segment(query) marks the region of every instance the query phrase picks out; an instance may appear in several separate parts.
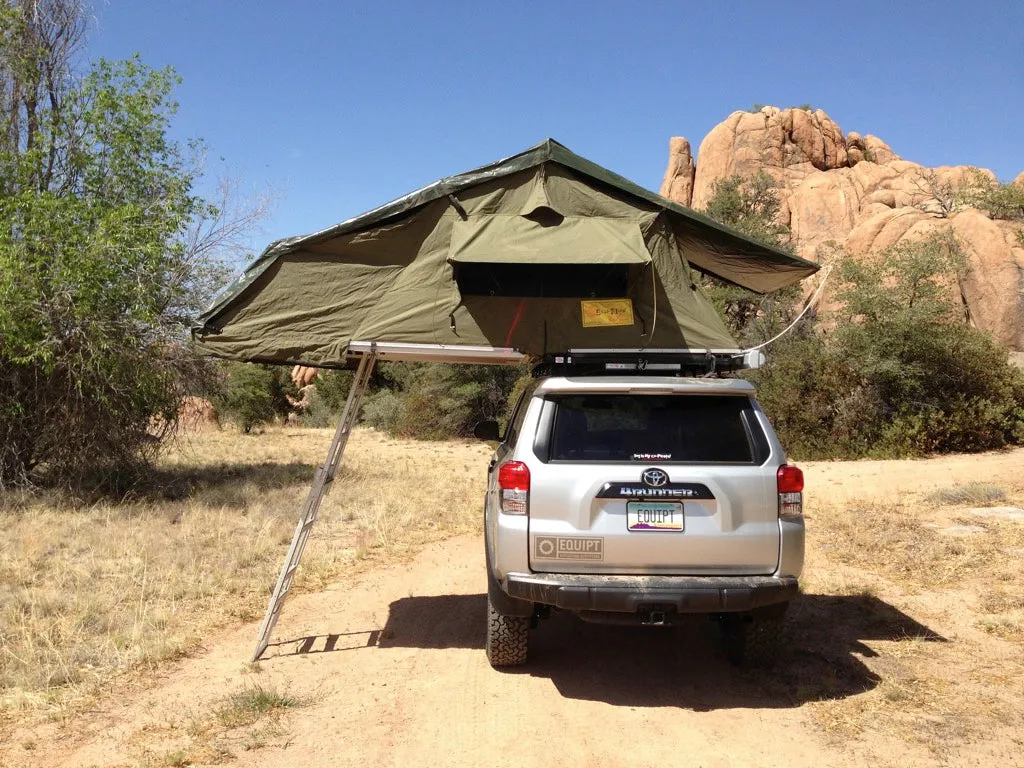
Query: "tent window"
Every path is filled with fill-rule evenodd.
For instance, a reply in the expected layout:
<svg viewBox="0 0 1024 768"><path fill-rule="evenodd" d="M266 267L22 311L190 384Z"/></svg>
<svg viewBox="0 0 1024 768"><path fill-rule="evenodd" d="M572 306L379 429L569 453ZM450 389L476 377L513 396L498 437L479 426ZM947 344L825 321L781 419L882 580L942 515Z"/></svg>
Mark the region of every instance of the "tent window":
<svg viewBox="0 0 1024 768"><path fill-rule="evenodd" d="M455 278L461 294L476 296L569 298L619 298L628 296L629 264L541 264L503 263L460 263L455 265Z"/></svg>

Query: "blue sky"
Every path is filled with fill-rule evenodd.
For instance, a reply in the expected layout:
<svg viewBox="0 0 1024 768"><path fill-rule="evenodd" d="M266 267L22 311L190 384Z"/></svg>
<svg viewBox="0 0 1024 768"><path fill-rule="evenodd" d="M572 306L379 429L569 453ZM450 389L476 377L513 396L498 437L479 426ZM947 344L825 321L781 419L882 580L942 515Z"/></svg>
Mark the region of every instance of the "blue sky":
<svg viewBox="0 0 1024 768"><path fill-rule="evenodd" d="M669 137L683 134L695 145L730 112L760 103L789 106L807 103L823 108L844 130L879 135L901 156L927 165L970 164L990 168L1005 180L1024 170L1024 3L976 1L818 3L710 2L376 2L372 3L236 0L109 0L96 4L88 56L121 59L137 52L152 66L173 65L183 78L175 135L208 142L210 175L227 170L252 190L274 189L279 201L252 246L258 252L270 240L322 229L435 180L513 154L550 136L594 161L656 191L666 166Z"/></svg>

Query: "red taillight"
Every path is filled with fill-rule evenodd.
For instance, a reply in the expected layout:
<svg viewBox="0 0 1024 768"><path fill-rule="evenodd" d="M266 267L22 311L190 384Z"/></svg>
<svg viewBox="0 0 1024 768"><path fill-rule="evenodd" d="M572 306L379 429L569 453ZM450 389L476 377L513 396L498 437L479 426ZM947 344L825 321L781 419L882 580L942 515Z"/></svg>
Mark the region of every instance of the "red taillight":
<svg viewBox="0 0 1024 768"><path fill-rule="evenodd" d="M528 467L524 463L517 461L512 461L504 464L498 469L498 484L500 491L500 509L504 514L519 515L528 515L529 503L530 475Z"/></svg>
<svg viewBox="0 0 1024 768"><path fill-rule="evenodd" d="M777 483L778 493L798 493L802 492L804 485L803 473L799 468L789 465L781 465L777 472Z"/></svg>
<svg viewBox="0 0 1024 768"><path fill-rule="evenodd" d="M777 482L779 505L779 517L783 520L797 521L802 515L802 491L804 486L803 473L799 468L789 465L781 465L777 472Z"/></svg>
<svg viewBox="0 0 1024 768"><path fill-rule="evenodd" d="M528 467L523 462L515 461L504 463L499 469L498 474L498 483L500 488L506 490L516 490L529 491L530 487L530 473Z"/></svg>

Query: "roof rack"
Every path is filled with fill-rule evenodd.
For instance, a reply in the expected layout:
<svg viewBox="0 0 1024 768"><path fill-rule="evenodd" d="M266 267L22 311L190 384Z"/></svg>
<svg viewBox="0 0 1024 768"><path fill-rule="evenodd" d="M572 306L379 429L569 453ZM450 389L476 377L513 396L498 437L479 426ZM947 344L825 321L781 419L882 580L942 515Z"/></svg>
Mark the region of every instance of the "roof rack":
<svg viewBox="0 0 1024 768"><path fill-rule="evenodd" d="M690 349L643 349L627 350L605 349L582 349L546 355L543 362L534 367L532 373L534 377L557 375L649 375L653 374L675 376L713 375L760 367L765 359L761 351Z"/></svg>
<svg viewBox="0 0 1024 768"><path fill-rule="evenodd" d="M718 349L626 349L594 348L590 349L575 349L546 355L533 369L533 377L557 375L661 375L690 376L713 375L751 368L759 368L766 359L760 350ZM531 359L514 348L435 344L351 341L348 346L351 362L372 352L378 360L510 365L526 363Z"/></svg>

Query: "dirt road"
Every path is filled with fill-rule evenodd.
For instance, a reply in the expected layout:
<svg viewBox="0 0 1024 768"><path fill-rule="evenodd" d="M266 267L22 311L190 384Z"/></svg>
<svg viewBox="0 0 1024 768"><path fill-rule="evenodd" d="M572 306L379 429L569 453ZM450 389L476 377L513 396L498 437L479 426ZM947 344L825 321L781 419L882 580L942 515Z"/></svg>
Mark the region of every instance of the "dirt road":
<svg viewBox="0 0 1024 768"><path fill-rule="evenodd" d="M533 638L536 663L523 672L500 673L490 669L483 652L484 581L479 540L464 537L430 548L411 564L367 574L355 585L340 585L322 594L298 597L289 605L279 636L310 639L272 647L260 673L247 672L241 661L252 645L252 626L219 638L204 656L183 663L165 683L141 694L92 723L83 747L61 756L59 764L77 766L130 764L146 741L145 751L173 753L182 718L199 717L226 691L270 679L312 702L288 714L287 739L276 746L238 754L238 766L416 766L675 765L699 755L698 765L821 765L830 752L818 739L807 739L807 726L793 708L800 700L777 695L731 668L716 652L713 634L700 625L690 630L631 630L583 625L557 619L543 625Z"/></svg>
<svg viewBox="0 0 1024 768"><path fill-rule="evenodd" d="M522 671L500 672L490 669L483 651L485 584L480 539L461 537L427 547L411 562L372 571L320 593L298 596L288 603L273 644L257 671L245 663L257 628L251 624L210 639L206 652L165 669L163 679L103 704L101 710L65 728L45 724L17 736L26 747L13 752L21 766L199 765L226 762L239 766L828 766L1021 763L1021 745L1011 721L979 747L950 748L942 737L939 751L908 744L882 730L867 740L836 736L827 722L837 703L855 701L885 682L885 674L867 662L881 653L896 658L934 640L954 660L957 653L1013 654L1008 645L954 647L953 637L988 643L987 636L943 619L956 604L921 610L924 620L913 617L914 594L898 600L886 594L812 594L803 596L790 614L796 643L782 670L735 670L723 659L710 621L670 630L592 626L561 616L543 624L531 637L531 664ZM303 700L277 717L228 732L217 724L216 710L226 694L256 686L285 691ZM810 467L821 487L842 482L860 489L876 473L897 490L921 483L923 463L869 463ZM995 456L994 476L1014 478L1024 452ZM950 467L928 465L927 476L952 477ZM978 465L968 458L961 471Z"/></svg>

